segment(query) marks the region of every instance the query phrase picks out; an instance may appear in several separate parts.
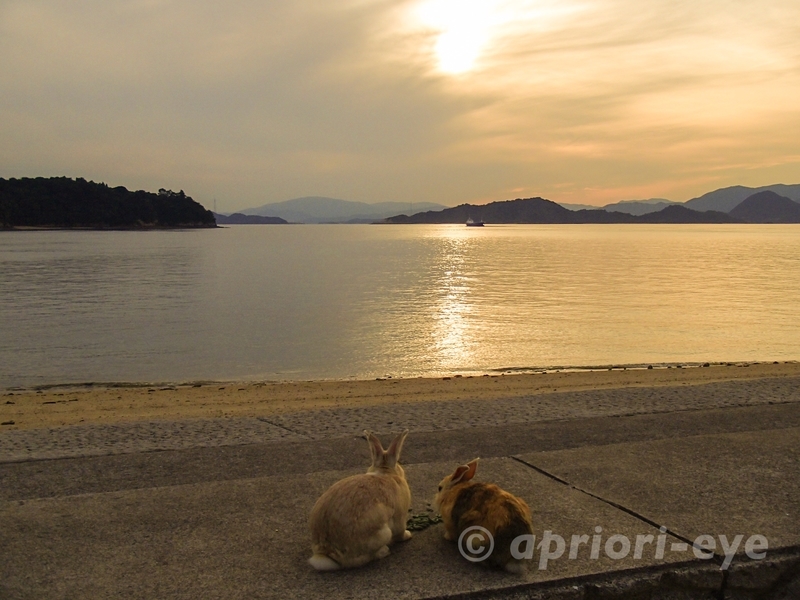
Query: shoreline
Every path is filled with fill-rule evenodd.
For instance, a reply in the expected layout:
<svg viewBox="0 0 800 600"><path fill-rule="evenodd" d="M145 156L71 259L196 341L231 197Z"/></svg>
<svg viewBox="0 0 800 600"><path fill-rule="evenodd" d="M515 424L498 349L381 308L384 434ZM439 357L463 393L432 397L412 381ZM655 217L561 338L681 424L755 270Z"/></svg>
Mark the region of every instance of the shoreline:
<svg viewBox="0 0 800 600"><path fill-rule="evenodd" d="M415 380L434 380L450 378L460 378L467 379L484 376L537 375L559 373L590 373L612 371L630 371L684 369L719 367L746 367L768 365L800 365L800 360L765 361L731 361L627 363L614 363L599 365L569 366L560 365L531 367L513 366L474 371L433 372L428 374L413 376L389 375L365 378L357 376L337 378L271 378L271 377L204 379L136 381L84 381L45 383L29 385L0 386L0 396L10 393L24 393L78 390L83 389L131 389L144 388L231 385L358 382L392 380L398 381Z"/></svg>
<svg viewBox="0 0 800 600"><path fill-rule="evenodd" d="M649 388L699 385L723 381L800 377L800 361L759 363L704 363L696 367L685 363L654 368L627 366L596 368L558 368L518 373L506 369L501 373L399 379L390 377L362 380L275 381L214 381L171 383L116 383L56 384L25 389L5 389L0 397L0 433L15 430L68 427L74 425L125 423L150 420L218 419L242 417L258 418L274 415L340 408L358 408L437 401L490 401L564 392L639 387Z"/></svg>

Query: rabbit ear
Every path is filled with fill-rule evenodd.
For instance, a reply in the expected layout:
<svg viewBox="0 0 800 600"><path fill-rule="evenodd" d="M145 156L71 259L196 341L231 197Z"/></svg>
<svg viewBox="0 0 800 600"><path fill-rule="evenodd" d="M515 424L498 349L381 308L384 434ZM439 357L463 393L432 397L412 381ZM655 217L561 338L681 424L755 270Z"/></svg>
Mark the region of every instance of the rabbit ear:
<svg viewBox="0 0 800 600"><path fill-rule="evenodd" d="M394 438L390 446L386 452L386 462L388 467L393 467L399 459L403 444L410 430L407 429Z"/></svg>
<svg viewBox="0 0 800 600"><path fill-rule="evenodd" d="M364 433L369 443L372 457L372 465L376 467L382 464L385 452L379 439L375 435L370 432L365 430Z"/></svg>
<svg viewBox="0 0 800 600"><path fill-rule="evenodd" d="M453 474L451 480L451 484L466 482L470 480L474 477L477 467L477 463L479 459L476 458L465 465L458 466Z"/></svg>
<svg viewBox="0 0 800 600"><path fill-rule="evenodd" d="M469 469L463 480L466 481L471 480L474 476L476 472L478 461L481 459L477 458L467 463Z"/></svg>
<svg viewBox="0 0 800 600"><path fill-rule="evenodd" d="M453 484L459 483L462 479L464 475L469 469L466 465L462 465L457 467L452 476L450 483Z"/></svg>

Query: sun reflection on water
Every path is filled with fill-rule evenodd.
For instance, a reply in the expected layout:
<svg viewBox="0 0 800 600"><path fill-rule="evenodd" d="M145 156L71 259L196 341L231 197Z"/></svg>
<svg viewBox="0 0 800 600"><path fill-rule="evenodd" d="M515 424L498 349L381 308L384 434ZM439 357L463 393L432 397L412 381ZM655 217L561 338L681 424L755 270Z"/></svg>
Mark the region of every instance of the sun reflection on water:
<svg viewBox="0 0 800 600"><path fill-rule="evenodd" d="M440 256L435 267L436 286L438 298L434 310L434 325L431 332L433 351L440 368L444 370L458 369L472 362L476 343L473 314L475 309L472 299L472 291L470 273L470 252L472 244L470 232L459 229L447 228L439 231Z"/></svg>

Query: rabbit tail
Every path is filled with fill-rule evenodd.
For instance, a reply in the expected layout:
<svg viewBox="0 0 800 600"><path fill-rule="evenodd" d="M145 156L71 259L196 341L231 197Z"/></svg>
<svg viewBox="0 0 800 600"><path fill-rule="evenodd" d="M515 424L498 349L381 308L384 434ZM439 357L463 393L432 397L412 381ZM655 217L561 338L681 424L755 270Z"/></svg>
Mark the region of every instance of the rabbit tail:
<svg viewBox="0 0 800 600"><path fill-rule="evenodd" d="M341 565L328 556L321 554L315 554L309 559L309 563L316 569L320 571L329 571L341 569Z"/></svg>

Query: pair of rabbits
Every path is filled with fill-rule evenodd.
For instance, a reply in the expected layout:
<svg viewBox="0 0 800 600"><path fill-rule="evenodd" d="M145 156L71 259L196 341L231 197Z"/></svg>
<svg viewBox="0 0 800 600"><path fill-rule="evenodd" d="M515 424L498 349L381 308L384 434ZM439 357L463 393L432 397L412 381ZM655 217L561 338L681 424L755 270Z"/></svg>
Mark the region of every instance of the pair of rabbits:
<svg viewBox="0 0 800 600"><path fill-rule="evenodd" d="M402 467L398 461L408 429L394 438L387 451L375 435L365 431L372 455L372 464L366 474L352 476L336 482L319 498L312 510L309 521L313 555L308 561L318 571L362 566L370 561L388 556L390 543L411 539L412 533L405 528L411 501L411 493ZM485 563L517 573L523 571L521 562L510 555L511 542L517 535L532 534L530 510L525 502L495 485L472 481L476 471L478 458L458 468L440 482L433 504L441 514L445 530L445 539L456 541L464 530L474 526L484 527L494 537L494 550Z"/></svg>

